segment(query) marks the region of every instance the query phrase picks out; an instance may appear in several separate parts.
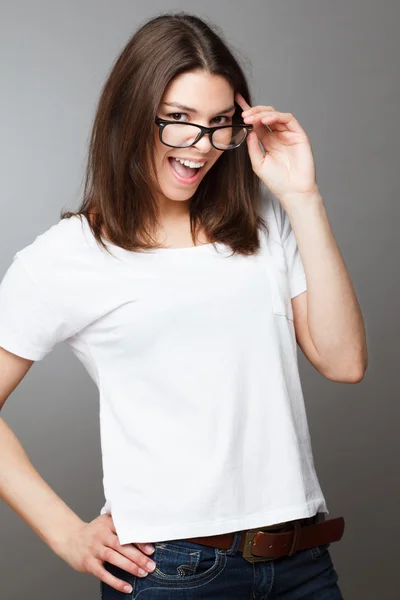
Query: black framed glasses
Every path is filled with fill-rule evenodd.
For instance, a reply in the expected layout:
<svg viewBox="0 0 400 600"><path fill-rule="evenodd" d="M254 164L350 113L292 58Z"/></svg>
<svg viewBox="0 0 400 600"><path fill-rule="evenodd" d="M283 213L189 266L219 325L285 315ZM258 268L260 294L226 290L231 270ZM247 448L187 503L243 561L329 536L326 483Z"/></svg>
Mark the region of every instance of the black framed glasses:
<svg viewBox="0 0 400 600"><path fill-rule="evenodd" d="M155 122L159 128L159 137L161 142L168 146L176 148L187 148L198 142L205 134L209 134L212 146L218 150L230 150L239 147L246 139L248 135L253 129L253 125L241 123L212 127L205 127L200 125L163 119L156 117Z"/></svg>

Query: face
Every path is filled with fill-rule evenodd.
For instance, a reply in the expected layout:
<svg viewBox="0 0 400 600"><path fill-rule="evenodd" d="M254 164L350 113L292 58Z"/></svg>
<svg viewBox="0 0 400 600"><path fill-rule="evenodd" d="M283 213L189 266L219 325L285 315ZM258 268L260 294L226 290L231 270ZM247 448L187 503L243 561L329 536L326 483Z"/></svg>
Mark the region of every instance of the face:
<svg viewBox="0 0 400 600"><path fill-rule="evenodd" d="M194 71L179 75L171 83L166 90L158 109L157 116L161 118L173 121L197 124L209 127L230 124L235 111L234 102L234 91L225 78L215 75L211 75L203 71ZM204 135L197 143L187 148L173 148L162 143L159 138L159 127L154 123L155 159L157 171L159 202L166 208L171 207L171 203L188 201L193 195L202 180L223 153L212 146L208 135ZM170 162L176 157L206 164L200 168L197 176L193 182L185 183L177 177ZM178 106L183 105L194 110L184 109Z"/></svg>

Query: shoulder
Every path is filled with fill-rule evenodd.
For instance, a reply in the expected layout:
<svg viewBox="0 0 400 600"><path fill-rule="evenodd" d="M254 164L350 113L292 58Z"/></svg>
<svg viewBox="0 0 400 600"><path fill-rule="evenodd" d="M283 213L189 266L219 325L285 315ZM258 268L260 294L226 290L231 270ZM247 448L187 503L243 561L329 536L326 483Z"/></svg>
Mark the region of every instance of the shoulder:
<svg viewBox="0 0 400 600"><path fill-rule="evenodd" d="M84 251L88 246L87 237L85 231L87 224L84 216L74 216L62 219L45 230L37 234L32 241L17 252L14 257L19 259L32 274L41 274L75 261L80 255L81 259L84 255Z"/></svg>

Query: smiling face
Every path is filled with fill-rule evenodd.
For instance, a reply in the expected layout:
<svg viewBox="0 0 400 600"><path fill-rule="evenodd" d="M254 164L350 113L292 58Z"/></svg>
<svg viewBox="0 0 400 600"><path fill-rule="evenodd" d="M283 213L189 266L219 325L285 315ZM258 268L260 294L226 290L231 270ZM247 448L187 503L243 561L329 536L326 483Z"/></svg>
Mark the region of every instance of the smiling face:
<svg viewBox="0 0 400 600"><path fill-rule="evenodd" d="M209 127L230 124L235 111L234 100L234 91L226 79L221 76L213 75L200 70L180 74L170 84L166 90L158 109L157 116L163 119L179 122L192 123ZM157 190L160 202L165 209L173 202L187 201L192 197L201 181L223 153L212 146L208 134L204 135L196 144L187 148L173 148L162 143L159 138L159 127L154 123L155 159L158 183ZM193 182L188 183L182 182L174 172L169 159L175 157L205 163Z"/></svg>

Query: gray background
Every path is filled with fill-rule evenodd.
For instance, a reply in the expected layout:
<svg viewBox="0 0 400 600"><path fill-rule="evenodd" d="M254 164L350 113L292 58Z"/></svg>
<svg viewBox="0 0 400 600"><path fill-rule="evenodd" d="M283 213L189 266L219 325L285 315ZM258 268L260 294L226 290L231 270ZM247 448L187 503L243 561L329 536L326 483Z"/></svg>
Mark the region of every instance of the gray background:
<svg viewBox="0 0 400 600"><path fill-rule="evenodd" d="M164 1L148 1L1 1L0 187L1 209L0 234L0 275L4 274L16 252L57 221L60 209L78 207L91 122L102 84L113 61L142 20L178 8L208 18L221 27L229 43L243 55L256 103L270 105L283 112L292 112L309 135L315 155L318 182L336 238L353 281L367 325L370 364L364 380L356 385L333 383L323 378L298 351L316 468L332 516L344 515L347 527L342 541L330 547L345 599L392 600L398 597L399 522L399 386L398 382L399 332L398 306L399 292L399 133L398 32L400 9L396 0L291 0L258 1L206 0L171 5ZM69 348L62 344L32 369L7 401L2 416L18 436L37 470L79 516L88 522L97 516L103 502L97 390ZM53 553L3 501L1 505L1 597L8 600L55 598L99 598L99 579L75 571Z"/></svg>

